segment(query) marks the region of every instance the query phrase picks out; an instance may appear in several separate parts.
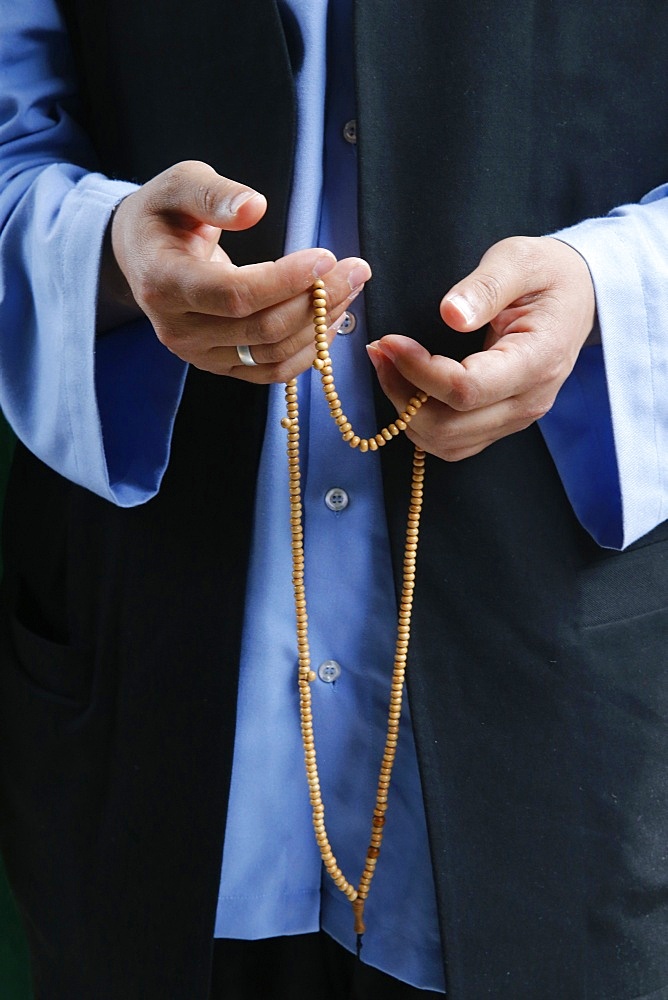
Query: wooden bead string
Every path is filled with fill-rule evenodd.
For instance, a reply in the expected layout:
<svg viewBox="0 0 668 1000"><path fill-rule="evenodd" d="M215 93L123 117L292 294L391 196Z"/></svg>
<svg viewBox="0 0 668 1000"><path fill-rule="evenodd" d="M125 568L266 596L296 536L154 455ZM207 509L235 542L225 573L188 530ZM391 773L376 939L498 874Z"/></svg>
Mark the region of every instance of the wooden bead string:
<svg viewBox="0 0 668 1000"><path fill-rule="evenodd" d="M327 309L326 291L322 279L318 279L313 286L313 305L316 349L317 355L312 367L320 372L324 394L330 410L330 414L339 427L342 438L353 448L359 448L360 452L375 451L405 430L412 418L428 399L427 394L421 391L411 398L405 409L396 419L370 438L362 438L356 434L342 409L334 381L328 344L326 319Z"/></svg>
<svg viewBox="0 0 668 1000"><path fill-rule="evenodd" d="M317 679L311 667L304 573L305 562L300 475L299 437L299 417L297 383L293 378L285 387L287 416L281 421L288 434L288 455L294 597L297 623L298 673L301 730L315 838L326 870L337 887L352 903L359 955L362 935L365 931L364 910L382 844L390 783L397 747L410 633L420 516L422 505L425 458L423 450L415 447L412 470L411 493L404 551L402 592L399 606L396 644L390 691L387 728L371 825L370 841L362 874L357 887L350 883L339 866L330 844L325 824L325 810L320 786L315 745L310 684ZM338 425L344 441L361 452L375 451L404 430L412 417L428 398L422 391L412 398L400 416L372 438L362 438L355 434L341 407L334 383L328 347L326 322L327 302L324 282L318 279L313 286L314 325L317 356L313 366L320 372L331 415Z"/></svg>

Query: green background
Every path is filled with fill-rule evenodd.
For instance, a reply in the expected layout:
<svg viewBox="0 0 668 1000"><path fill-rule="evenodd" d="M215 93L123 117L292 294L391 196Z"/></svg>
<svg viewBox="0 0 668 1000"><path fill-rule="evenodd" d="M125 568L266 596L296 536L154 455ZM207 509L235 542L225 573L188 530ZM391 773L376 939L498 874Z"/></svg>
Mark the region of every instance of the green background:
<svg viewBox="0 0 668 1000"><path fill-rule="evenodd" d="M32 997L26 944L11 893L5 875L4 868L0 863L0 1000L28 1000ZM12 434L0 415L0 507L4 496L14 442ZM2 748L0 739L0 753Z"/></svg>

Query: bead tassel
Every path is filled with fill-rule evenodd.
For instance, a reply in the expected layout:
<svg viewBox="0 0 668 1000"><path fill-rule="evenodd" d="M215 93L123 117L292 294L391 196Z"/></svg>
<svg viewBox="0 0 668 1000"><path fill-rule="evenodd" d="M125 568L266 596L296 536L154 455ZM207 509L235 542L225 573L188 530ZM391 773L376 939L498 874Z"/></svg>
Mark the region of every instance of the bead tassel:
<svg viewBox="0 0 668 1000"><path fill-rule="evenodd" d="M424 450L414 448L411 494L406 535L402 592L400 601L393 672L391 682L385 746L380 767L368 849L363 870L357 888L346 879L332 851L325 825L325 809L320 788L314 733L310 685L317 677L311 669L304 574L303 520L299 447L299 412L296 380L290 380L285 389L287 416L281 421L288 434L288 455L292 545L293 583L297 624L298 678L302 740L315 837L326 870L336 886L351 902L354 914L354 927L359 949L365 929L364 908L381 849L390 782L397 748L410 631L420 515L422 504L425 459ZM405 409L396 420L370 438L363 438L355 434L343 410L335 387L327 337L327 299L323 280L317 280L313 287L313 303L316 355L314 366L320 373L325 397L344 441L361 452L375 451L405 429L415 414L429 398L422 390L411 398Z"/></svg>

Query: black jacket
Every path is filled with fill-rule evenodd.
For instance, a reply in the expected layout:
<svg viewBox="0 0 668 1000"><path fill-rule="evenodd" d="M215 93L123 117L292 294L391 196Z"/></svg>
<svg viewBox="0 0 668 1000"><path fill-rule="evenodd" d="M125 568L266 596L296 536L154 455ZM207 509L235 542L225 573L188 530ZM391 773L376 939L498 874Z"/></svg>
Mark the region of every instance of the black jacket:
<svg viewBox="0 0 668 1000"><path fill-rule="evenodd" d="M662 526L622 555L597 549L573 516L539 432L534 426L459 464L429 460L408 682L437 887L448 995L454 1000L661 1000L668 997L668 688L666 677L668 530ZM253 492L265 412L265 390L192 370L177 422L170 465L159 496L139 509L121 510L66 482L19 448L7 500L5 595L0 707L2 839L14 887L28 926L39 999L48 1000L206 1000L233 737L239 648ZM477 342L443 329L436 307L442 293L503 235L543 233L633 199L666 178L668 161L668 10L661 4L470 0L357 0L355 24L362 250L375 272L366 294L371 338L394 329L409 332L436 352L462 357ZM291 178L295 120L292 69L300 60L300 38L273 1L67 0L65 7L81 77L82 115L108 174L143 180L179 159L198 158L268 194L270 211L258 229L229 238L237 262L280 256ZM400 566L410 450L399 442L383 453L386 504L395 557ZM379 421L389 418L389 404L378 397Z"/></svg>

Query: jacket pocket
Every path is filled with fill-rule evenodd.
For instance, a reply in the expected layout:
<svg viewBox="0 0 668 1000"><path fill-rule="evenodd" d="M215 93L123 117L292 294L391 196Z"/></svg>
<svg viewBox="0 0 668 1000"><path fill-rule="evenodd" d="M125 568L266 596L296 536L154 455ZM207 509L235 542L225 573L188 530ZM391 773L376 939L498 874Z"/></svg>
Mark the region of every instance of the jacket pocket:
<svg viewBox="0 0 668 1000"><path fill-rule="evenodd" d="M91 691L92 657L88 651L43 636L27 627L16 615L10 620L10 634L15 658L15 666L29 684L33 692L44 698L70 707L83 708L88 704Z"/></svg>
<svg viewBox="0 0 668 1000"><path fill-rule="evenodd" d="M668 609L668 541L662 540L651 544L639 545L622 552L606 553L590 563L581 573L579 578L578 611L578 626L585 629L628 620Z"/></svg>

